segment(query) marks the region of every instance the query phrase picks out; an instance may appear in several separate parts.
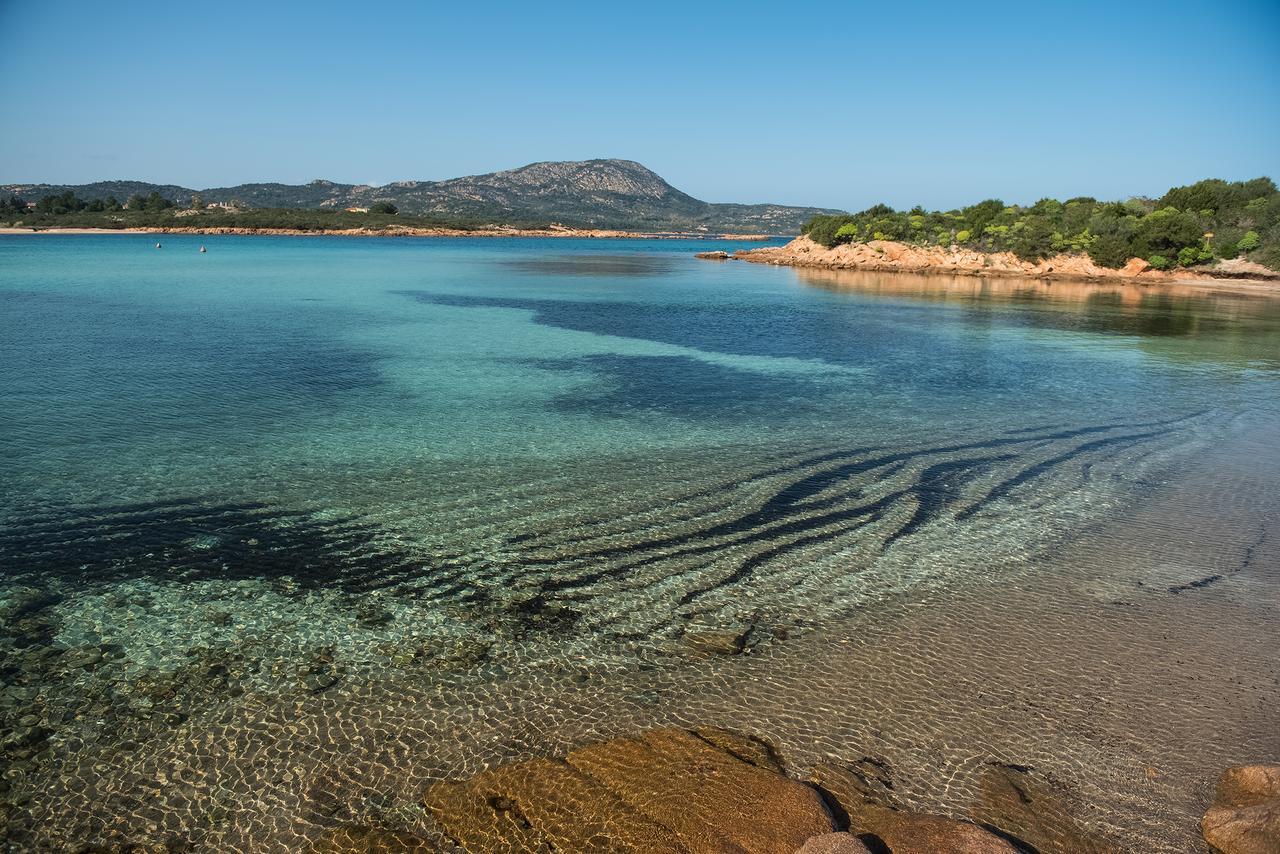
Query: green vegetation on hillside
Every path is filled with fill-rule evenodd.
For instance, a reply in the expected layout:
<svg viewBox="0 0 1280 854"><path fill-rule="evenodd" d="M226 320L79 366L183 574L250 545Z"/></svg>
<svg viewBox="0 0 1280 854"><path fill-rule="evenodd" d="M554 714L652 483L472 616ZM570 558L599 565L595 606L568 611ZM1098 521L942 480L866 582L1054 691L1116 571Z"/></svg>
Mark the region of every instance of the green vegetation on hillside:
<svg viewBox="0 0 1280 854"><path fill-rule="evenodd" d="M369 208L372 214L379 205L393 206L400 215L423 216L453 223L470 222L510 225L558 223L568 227L653 231L694 231L781 234L797 234L803 222L814 215L842 213L836 210L775 205L711 204L685 194L639 163L617 159L567 162L541 162L510 170L438 181L400 181L378 187L340 183L320 179L301 185L266 182L200 189L127 180L112 180L83 184L0 184L0 197L15 193L28 202L70 191L83 200L125 199L157 193L184 208L200 208L202 203L234 204L241 209L343 210L349 208Z"/></svg>
<svg viewBox="0 0 1280 854"><path fill-rule="evenodd" d="M1085 196L1063 202L1046 198L1029 207L1010 206L993 199L953 211L926 211L920 207L904 212L880 204L853 215L815 216L804 226L804 233L825 247L884 239L920 245L959 246L990 252L1011 251L1024 260L1033 261L1059 253L1084 252L1098 265L1117 269L1133 257L1143 258L1156 268L1188 267L1241 256L1280 271L1280 193L1272 180L1264 177L1238 183L1212 179L1170 190L1158 200L1134 199L1123 202L1101 202Z"/></svg>
<svg viewBox="0 0 1280 854"><path fill-rule="evenodd" d="M371 206L368 213L331 209L300 209L270 208L246 210L220 208L184 209L155 191L146 196L134 195L123 205L114 198L88 200L80 198L71 190L61 193L42 197L31 210L20 197L0 198L0 225L40 228L214 228L281 229L317 232L360 228L379 229L394 225L411 227L473 230L486 225L481 221L432 217L410 217L398 215L395 206L387 203ZM512 227L542 227L547 223L513 222Z"/></svg>
<svg viewBox="0 0 1280 854"><path fill-rule="evenodd" d="M424 216L453 223L497 223L508 225L559 223L573 228L611 228L652 232L690 232L696 230L761 234L800 234L800 227L810 216L843 212L819 207L789 207L785 205L713 205L680 191L644 166L629 160L583 160L564 163L534 163L500 172L436 181L400 181L379 187L319 180L304 184L252 183L200 189L135 181L102 181L85 184L0 184L0 197L16 193L29 203L70 191L83 200L159 195L177 202L180 207L201 207L197 202L231 203L240 209L344 210L348 207L367 207L371 213L393 213L374 209L381 204L396 208L399 215Z"/></svg>

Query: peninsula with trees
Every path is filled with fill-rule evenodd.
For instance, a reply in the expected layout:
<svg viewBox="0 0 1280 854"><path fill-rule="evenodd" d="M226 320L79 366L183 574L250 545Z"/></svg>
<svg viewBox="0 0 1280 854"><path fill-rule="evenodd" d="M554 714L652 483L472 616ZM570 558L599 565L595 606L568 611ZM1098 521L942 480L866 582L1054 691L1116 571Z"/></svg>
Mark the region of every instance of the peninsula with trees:
<svg viewBox="0 0 1280 854"><path fill-rule="evenodd" d="M1106 202L1083 196L1064 201L1046 198L1026 207L991 199L952 211L933 211L918 207L902 212L881 203L855 214L818 215L804 225L801 236L786 246L739 252L736 257L755 262L842 269L1081 278L1143 278L1154 280L1189 277L1280 279L1280 193L1270 177L1238 182L1211 179L1171 189L1158 199L1142 198Z"/></svg>

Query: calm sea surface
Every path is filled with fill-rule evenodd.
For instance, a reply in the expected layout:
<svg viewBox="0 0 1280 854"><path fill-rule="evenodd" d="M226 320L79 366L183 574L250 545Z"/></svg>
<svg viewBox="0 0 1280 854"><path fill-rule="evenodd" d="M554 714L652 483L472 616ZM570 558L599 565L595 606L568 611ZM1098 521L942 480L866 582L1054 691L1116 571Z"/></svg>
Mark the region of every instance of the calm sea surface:
<svg viewBox="0 0 1280 854"><path fill-rule="evenodd" d="M929 602L943 615L980 589L1049 606L1082 596L1076 613L1165 615L1164 609L1274 605L1280 405L1280 300L1240 293L802 271L692 258L712 242L159 236L105 235L0 237L0 540L6 836L15 850L59 850L89 843L180 842L204 850L283 850L342 820L423 829L412 786L650 723L734 722L783 743L802 767L844 714L804 693L821 678L803 669L843 643ZM1198 781L1148 800L1170 806L1147 826L1083 784L1077 800L1113 836L1176 850ZM922 712L879 720L884 753L933 727ZM1237 701L1258 709L1276 689L1263 664L1248 664ZM1127 780L1118 764L1153 747L1137 734L1106 752L1106 779ZM1177 703L1178 690L1153 677L1131 687L1136 705ZM743 654L705 656L695 639L723 630L739 635ZM955 811L960 790L924 781L917 802ZM1019 744L1065 763L1066 743L1043 731ZM777 686L766 709L734 686L752 679ZM967 751L1010 752L995 723ZM1240 631L1268 642L1277 638L1274 610ZM946 766L950 746L902 775ZM902 648L926 663L936 656L920 639ZM873 748L845 743L854 760Z"/></svg>

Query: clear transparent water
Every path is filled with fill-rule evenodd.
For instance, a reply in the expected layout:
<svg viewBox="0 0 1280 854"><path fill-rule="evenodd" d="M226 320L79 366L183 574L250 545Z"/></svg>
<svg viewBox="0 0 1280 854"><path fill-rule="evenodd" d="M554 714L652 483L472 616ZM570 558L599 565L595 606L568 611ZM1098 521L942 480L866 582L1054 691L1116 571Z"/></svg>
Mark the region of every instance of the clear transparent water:
<svg viewBox="0 0 1280 854"><path fill-rule="evenodd" d="M420 717L444 716L462 696L477 726L498 716L522 679L524 702L552 704L566 667L674 672L687 665L691 632L746 627L758 661L866 615L972 583L1022 579L1080 542L1124 542L1105 527L1180 485L1202 495L1240 488L1240 476L1188 466L1211 452L1239 464L1275 436L1280 398L1280 301L1247 294L808 272L692 259L706 245L684 241L493 240L205 237L106 235L0 238L0 545L6 612L5 732L21 734L9 758L21 771L7 789L15 844L38 846L40 818L58 820L58 844L163 833L234 847L306 835L311 819L267 826L237 794L243 837L214 837L208 809L166 803L155 815L76 794L100 783L87 756L170 745L252 705L280 709L297 702L364 702L404 680L437 684L438 702L415 706ZM421 773L429 778L560 741L546 734L513 748L458 748ZM1256 538L1262 503L1211 518L1225 547ZM1189 546L1168 588L1216 574ZM675 687L664 702L685 714L697 704ZM1103 581L1126 570L1094 565L1085 570ZM732 659L697 663L716 678ZM217 775L192 785L202 805Z"/></svg>

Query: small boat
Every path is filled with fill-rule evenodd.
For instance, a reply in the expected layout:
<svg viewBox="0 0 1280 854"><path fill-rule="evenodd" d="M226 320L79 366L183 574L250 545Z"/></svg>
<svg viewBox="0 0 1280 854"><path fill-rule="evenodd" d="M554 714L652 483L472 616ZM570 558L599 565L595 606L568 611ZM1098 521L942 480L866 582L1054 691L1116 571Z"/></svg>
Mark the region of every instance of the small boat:
<svg viewBox="0 0 1280 854"><path fill-rule="evenodd" d="M159 249L162 248L160 241L155 244L155 248Z"/></svg>
<svg viewBox="0 0 1280 854"><path fill-rule="evenodd" d="M199 249L200 254L201 253L206 253L206 250L207 251L205 246L201 245Z"/></svg>

